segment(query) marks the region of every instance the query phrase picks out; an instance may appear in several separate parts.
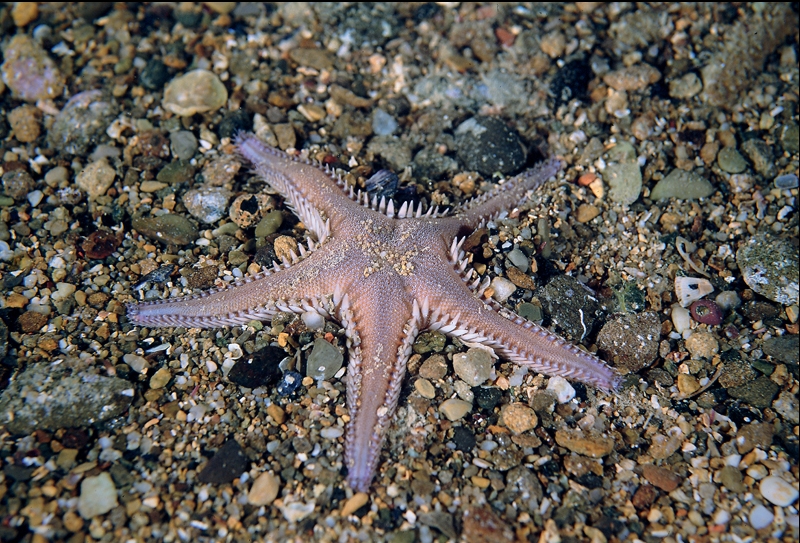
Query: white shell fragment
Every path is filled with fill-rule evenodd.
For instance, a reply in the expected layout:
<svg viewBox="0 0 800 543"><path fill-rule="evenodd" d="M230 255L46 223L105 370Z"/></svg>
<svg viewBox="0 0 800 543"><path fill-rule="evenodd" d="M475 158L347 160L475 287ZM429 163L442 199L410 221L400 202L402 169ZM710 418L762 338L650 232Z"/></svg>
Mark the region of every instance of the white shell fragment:
<svg viewBox="0 0 800 543"><path fill-rule="evenodd" d="M675 281L675 292L679 302L682 307L687 307L693 302L702 298L714 290L712 284L706 279L681 276L676 276Z"/></svg>

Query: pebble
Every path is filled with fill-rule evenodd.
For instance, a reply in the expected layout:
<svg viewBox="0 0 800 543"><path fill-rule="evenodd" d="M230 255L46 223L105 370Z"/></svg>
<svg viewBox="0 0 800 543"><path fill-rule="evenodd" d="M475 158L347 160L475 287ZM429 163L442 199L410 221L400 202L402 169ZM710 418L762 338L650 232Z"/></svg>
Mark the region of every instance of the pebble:
<svg viewBox="0 0 800 543"><path fill-rule="evenodd" d="M132 353L128 353L123 356L123 360L131 369L137 373L141 374L145 372L149 365L148 361L143 357Z"/></svg>
<svg viewBox="0 0 800 543"><path fill-rule="evenodd" d="M684 374L682 373L677 376L677 384L680 394L684 397L690 396L699 390L701 386L697 379L693 376L689 374Z"/></svg>
<svg viewBox="0 0 800 543"><path fill-rule="evenodd" d="M720 169L726 172L734 174L743 172L747 167L747 163L745 160L737 150L731 147L725 147L720 150L717 156L717 159Z"/></svg>
<svg viewBox="0 0 800 543"><path fill-rule="evenodd" d="M711 326L716 326L722 323L724 316L722 310L715 302L708 300L697 300L692 303L690 310L692 317L697 322Z"/></svg>
<svg viewBox="0 0 800 543"><path fill-rule="evenodd" d="M423 397L429 399L435 399L436 391L433 385L429 380L424 378L421 378L414 381L414 386L416 391Z"/></svg>
<svg viewBox="0 0 800 543"><path fill-rule="evenodd" d="M270 505L276 498L280 490L280 478L269 472L262 472L255 480L247 496L247 500L249 504L258 507Z"/></svg>
<svg viewBox="0 0 800 543"><path fill-rule="evenodd" d="M692 97L701 92L703 87L701 79L693 72L689 72L681 77L670 81L669 86L669 93L670 97L680 99L687 99Z"/></svg>
<svg viewBox="0 0 800 543"><path fill-rule="evenodd" d="M534 410L525 404L519 403L512 403L503 407L500 414L499 423L511 430L514 434L518 435L533 429L538 425L538 418Z"/></svg>
<svg viewBox="0 0 800 543"><path fill-rule="evenodd" d="M686 347L694 359L700 359L702 358L710 360L719 350L719 345L715 336L711 333L703 331L695 331L685 342Z"/></svg>
<svg viewBox="0 0 800 543"><path fill-rule="evenodd" d="M639 197L642 187L642 176L635 149L629 142L624 141L619 143L608 152L608 165L603 171L603 178L610 188L609 197L612 201L625 205L633 204Z"/></svg>
<svg viewBox="0 0 800 543"><path fill-rule="evenodd" d="M526 158L523 145L516 131L510 128L501 119L493 117L477 116L465 121L455 129L455 143L457 156L464 169L478 172L487 177L491 176L496 173L509 174L518 171L524 166Z"/></svg>
<svg viewBox="0 0 800 543"><path fill-rule="evenodd" d="M512 282L502 277L495 277L491 282L491 287L493 291L492 297L500 303L504 303L517 289L516 285Z"/></svg>
<svg viewBox="0 0 800 543"><path fill-rule="evenodd" d="M738 453L744 455L757 448L763 450L767 450L772 443L774 435L774 428L771 423L753 422L748 424L744 424L739 430L736 435L735 441Z"/></svg>
<svg viewBox="0 0 800 543"><path fill-rule="evenodd" d="M41 133L40 120L41 112L36 108L26 104L12 110L7 117L8 122L17 140L23 143L28 143L36 141Z"/></svg>
<svg viewBox="0 0 800 543"><path fill-rule="evenodd" d="M98 138L108 129L118 111L116 103L112 100L107 100L101 90L90 90L78 93L71 98L56 116L52 126L48 131L47 140L50 147L64 153L82 156L87 154L90 148L96 146Z"/></svg>
<svg viewBox="0 0 800 543"><path fill-rule="evenodd" d="M573 452L594 458L600 458L608 455L613 451L615 442L613 438L602 437L598 435L586 436L580 430L558 429L555 435L556 442L561 446Z"/></svg>
<svg viewBox="0 0 800 543"><path fill-rule="evenodd" d="M229 483L248 470L249 461L243 450L235 439L230 439L222 445L197 475L197 480L202 483L213 484L224 484Z"/></svg>
<svg viewBox="0 0 800 543"><path fill-rule="evenodd" d="M469 385L473 387L481 385L490 378L493 362L491 355L486 350L478 348L471 348L465 353L458 353L453 356L453 365L455 373L464 381Z"/></svg>
<svg viewBox="0 0 800 543"><path fill-rule="evenodd" d="M580 223L586 223L599 216L601 212L599 208L598 208L592 204L581 204L576 211L576 220Z"/></svg>
<svg viewBox="0 0 800 543"><path fill-rule="evenodd" d="M11 432L27 434L36 429L54 431L63 428L84 427L116 417L128 409L133 399L132 383L123 379L98 375L77 359L68 358L58 365L42 364L30 364L22 373L18 373L15 378L0 395L0 414L14 413L13 420L2 420ZM38 395L35 402L26 401L26 390L36 390Z"/></svg>
<svg viewBox="0 0 800 543"><path fill-rule="evenodd" d="M800 294L800 273L798 252L796 247L788 239L762 234L750 238L736 253L736 261L745 282L753 291L773 301L786 305L796 303Z"/></svg>
<svg viewBox="0 0 800 543"><path fill-rule="evenodd" d="M191 216L206 224L211 224L215 223L225 216L228 212L228 204L232 195L231 192L221 187L205 186L196 189L192 189L186 192L183 197L183 202Z"/></svg>
<svg viewBox="0 0 800 543"><path fill-rule="evenodd" d="M37 2L16 2L12 8L11 13L15 26L20 27L24 27L36 20L39 14Z"/></svg>
<svg viewBox="0 0 800 543"><path fill-rule="evenodd" d="M283 216L281 211L277 210L272 210L264 215L260 222L256 226L254 231L256 238L263 239L275 233L280 227L283 221Z"/></svg>
<svg viewBox="0 0 800 543"><path fill-rule="evenodd" d="M788 391L782 391L772 405L772 408L794 425L800 424L800 401L797 396Z"/></svg>
<svg viewBox="0 0 800 543"><path fill-rule="evenodd" d="M2 175L2 183L5 194L16 201L20 201L26 198L29 192L33 190L35 182L31 176L26 172L22 170L15 170L7 172Z"/></svg>
<svg viewBox="0 0 800 543"><path fill-rule="evenodd" d="M302 375L295 371L288 371L283 374L276 388L277 393L281 396L288 396L296 391L302 384Z"/></svg>
<svg viewBox="0 0 800 543"><path fill-rule="evenodd" d="M316 380L331 380L343 364L343 354L334 346L323 338L316 338L306 363L306 375Z"/></svg>
<svg viewBox="0 0 800 543"><path fill-rule="evenodd" d="M779 385L773 382L769 377L762 375L752 382L744 384L740 386L727 389L728 394L733 397L758 408L765 408L769 407L780 389Z"/></svg>
<svg viewBox="0 0 800 543"><path fill-rule="evenodd" d="M159 182L171 185L190 182L194 179L195 169L186 159L179 159L168 164L158 172L156 178Z"/></svg>
<svg viewBox="0 0 800 543"><path fill-rule="evenodd" d="M185 130L180 130L170 134L170 146L172 154L178 159L187 161L194 157L199 145L196 137L191 131Z"/></svg>
<svg viewBox="0 0 800 543"><path fill-rule="evenodd" d="M186 245L196 240L199 234L196 227L187 219L178 215L167 214L156 217L140 217L133 220L132 223L133 228L141 234L151 239L161 241L168 244L180 245Z"/></svg>
<svg viewBox="0 0 800 543"><path fill-rule="evenodd" d="M144 88L149 90L160 91L168 80L170 76L168 68L162 61L157 58L151 58L142 70L139 76L139 80Z"/></svg>
<svg viewBox="0 0 800 543"><path fill-rule="evenodd" d="M438 380L444 378L447 373L447 363L444 356L436 354L427 358L420 367L419 372L419 376L430 380Z"/></svg>
<svg viewBox="0 0 800 543"><path fill-rule="evenodd" d="M507 254L508 260L517 268L524 273L528 271L530 265L528 257L519 249L514 249Z"/></svg>
<svg viewBox="0 0 800 543"><path fill-rule="evenodd" d="M741 305L741 299L738 294L734 291L723 291L716 296L715 299L716 304L724 311L730 311L737 308Z"/></svg>
<svg viewBox="0 0 800 543"><path fill-rule="evenodd" d="M798 187L798 176L794 174L784 174L786 175L781 175L775 178L774 183L775 187L784 190L790 190Z"/></svg>
<svg viewBox="0 0 800 543"><path fill-rule="evenodd" d="M343 435L344 435L344 430L337 426L333 426L324 428L320 432L320 436L324 438L324 439L328 439L332 440L337 439Z"/></svg>
<svg viewBox="0 0 800 543"><path fill-rule="evenodd" d="M316 505L315 501L311 500L309 503L295 502L280 505L281 512L286 520L293 523L304 519L314 512Z"/></svg>
<svg viewBox="0 0 800 543"><path fill-rule="evenodd" d="M170 370L166 368L161 368L152 375L149 384L151 389L159 389L164 388L172 377Z"/></svg>
<svg viewBox="0 0 800 543"><path fill-rule="evenodd" d="M238 360L228 373L227 378L235 384L248 388L268 387L277 383L281 377L280 362L288 355L282 348L271 346L267 346L250 355Z"/></svg>
<svg viewBox="0 0 800 543"><path fill-rule="evenodd" d="M163 102L164 108L182 117L190 117L195 114L218 110L226 104L229 95L224 85L214 73L203 69L198 69L173 79L165 88Z"/></svg>
<svg viewBox="0 0 800 543"><path fill-rule="evenodd" d="M112 185L116 177L116 172L108 163L105 158L101 159L86 166L76 177L76 182L79 187L88 194L90 200L93 200L105 194Z"/></svg>
<svg viewBox="0 0 800 543"><path fill-rule="evenodd" d="M363 492L358 492L348 499L343 506L341 512L341 517L347 517L355 513L359 509L369 502L369 498L367 494Z"/></svg>
<svg viewBox="0 0 800 543"><path fill-rule="evenodd" d="M772 151L768 144L761 140L753 138L745 141L741 146L742 151L744 152L753 164L754 170L766 178L772 178L775 174L775 164Z"/></svg>
<svg viewBox="0 0 800 543"><path fill-rule="evenodd" d="M666 468L652 464L646 464L642 466L642 474L648 481L656 487L666 492L671 492L680 486L683 479L678 475L672 471Z"/></svg>
<svg viewBox="0 0 800 543"><path fill-rule="evenodd" d="M320 70L330 70L334 68L333 60L333 56L327 51L321 49L303 48L295 48L288 53L291 60L302 66L306 66Z"/></svg>
<svg viewBox="0 0 800 543"><path fill-rule="evenodd" d="M644 89L656 82L661 78L660 72L655 68L647 64L638 64L610 72L603 76L603 81L612 88L619 91L635 91Z"/></svg>
<svg viewBox="0 0 800 543"><path fill-rule="evenodd" d="M379 108L374 110L372 118L372 124L373 132L378 136L389 136L395 132L399 126L396 120L390 114Z"/></svg>
<svg viewBox="0 0 800 543"><path fill-rule="evenodd" d="M457 399L447 399L440 405L439 409L449 421L456 421L462 418L472 410L472 404L463 400Z"/></svg>
<svg viewBox="0 0 800 543"><path fill-rule="evenodd" d="M687 309L682 307L678 304L673 304L671 311L671 317L675 331L681 334L685 331L690 329L691 323L690 311Z"/></svg>
<svg viewBox="0 0 800 543"><path fill-rule="evenodd" d="M270 404L266 410L268 415L274 420L276 424L280 425L284 423L286 417L286 413L279 405L275 404Z"/></svg>
<svg viewBox="0 0 800 543"><path fill-rule="evenodd" d="M544 310L550 317L554 324L572 338L581 339L593 329L596 323L599 307L596 295L574 277L566 275L558 275L534 292L542 304Z"/></svg>
<svg viewBox="0 0 800 543"><path fill-rule="evenodd" d="M85 478L81 483L80 495L78 499L78 511L82 518L88 520L96 516L105 514L118 506L117 490L111 477L108 472L103 472L95 476Z"/></svg>
<svg viewBox="0 0 800 543"><path fill-rule="evenodd" d="M751 511L749 515L749 520L750 524L754 529L759 530L763 529L771 525L774 519L774 514L762 504L757 504Z"/></svg>
<svg viewBox="0 0 800 543"><path fill-rule="evenodd" d="M576 391L567 380L559 376L550 377L546 390L555 393L558 404L565 404L572 400L576 395Z"/></svg>
<svg viewBox="0 0 800 543"><path fill-rule="evenodd" d="M759 490L764 498L773 504L782 507L787 507L793 504L797 500L800 493L797 488L797 483L793 484L780 477L774 476L768 476L762 479L759 486Z"/></svg>
<svg viewBox="0 0 800 543"><path fill-rule="evenodd" d="M714 193L714 188L708 180L692 172L688 172L680 169L674 169L667 176L660 180L652 190L650 194L650 200L657 201L663 199L674 198L688 200L692 200L707 197Z"/></svg>
<svg viewBox="0 0 800 543"><path fill-rule="evenodd" d="M611 320L604 324L597 336L597 344L599 349L606 354L606 359L613 362L616 367L626 373L634 373L645 367L649 366L658 356L661 328L660 318L655 312L648 312L633 314L623 314Z"/></svg>
<svg viewBox="0 0 800 543"><path fill-rule="evenodd" d="M4 48L4 61L1 67L3 81L11 90L14 97L29 102L35 102L39 100L49 100L60 96L64 85L64 79L57 66L44 49L34 40L26 34L16 34Z"/></svg>
<svg viewBox="0 0 800 543"><path fill-rule="evenodd" d="M737 467L731 466L723 466L717 473L717 478L722 485L731 492L738 494L742 493L747 489L743 483L743 476L741 471Z"/></svg>

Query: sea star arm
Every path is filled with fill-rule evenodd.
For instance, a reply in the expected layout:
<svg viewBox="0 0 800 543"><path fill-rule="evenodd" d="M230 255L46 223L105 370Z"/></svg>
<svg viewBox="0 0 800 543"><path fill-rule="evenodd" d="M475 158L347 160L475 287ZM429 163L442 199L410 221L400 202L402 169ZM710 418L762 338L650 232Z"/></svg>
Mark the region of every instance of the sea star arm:
<svg viewBox="0 0 800 543"><path fill-rule="evenodd" d="M515 363L528 366L538 372L553 376L560 376L588 383L607 391L615 390L621 380L617 372L595 356L578 348L559 336L538 325L523 318L490 299L483 299L483 292L489 282L481 284L473 279L471 272L465 271L464 253L456 241L451 247L449 256L452 266L449 271L437 271L436 276L430 271L424 282L417 283L418 298L426 301L422 317L423 325L468 342L478 343L491 348L500 356Z"/></svg>
<svg viewBox="0 0 800 543"><path fill-rule="evenodd" d="M338 269L343 257L340 251L317 251L302 260L297 261L289 267L289 263L249 276L223 288L213 289L180 298L128 304L128 318L135 324L152 327L179 327L210 328L239 325L255 320L268 320L279 311L315 311L327 316L332 312L331 297L341 275Z"/></svg>
<svg viewBox="0 0 800 543"><path fill-rule="evenodd" d="M507 180L502 184L494 186L491 190L465 203L455 209L452 218L442 220L457 221L464 228L473 230L502 213L520 205L525 201L527 192L536 189L550 178L556 175L563 166L561 160L550 158L538 164L533 168Z"/></svg>
<svg viewBox="0 0 800 543"><path fill-rule="evenodd" d="M269 146L250 133L239 133L236 138L237 153L251 164L255 173L286 198L290 207L321 244L332 232L347 222L348 218L368 208L390 215L394 214L394 203L378 202L371 202L365 193L355 190L346 183L344 179L329 169L313 162Z"/></svg>
<svg viewBox="0 0 800 543"><path fill-rule="evenodd" d="M345 450L349 484L355 491L366 491L376 471L386 433L396 409L413 342L419 330L419 321L414 318L412 307L396 294L402 287L398 281L391 281L385 274L377 274L362 281L353 293L343 296L339 302L337 315L346 332L349 355L347 378L347 402L350 419L347 428Z"/></svg>

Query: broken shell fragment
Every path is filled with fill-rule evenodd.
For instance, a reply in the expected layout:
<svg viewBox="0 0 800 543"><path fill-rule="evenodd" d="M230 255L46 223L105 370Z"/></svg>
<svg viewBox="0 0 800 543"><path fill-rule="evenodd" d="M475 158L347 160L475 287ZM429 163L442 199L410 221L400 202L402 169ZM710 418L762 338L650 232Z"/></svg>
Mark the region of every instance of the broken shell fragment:
<svg viewBox="0 0 800 543"><path fill-rule="evenodd" d="M715 290L708 279L679 276L675 277L675 292L679 302L682 307L687 307L693 302L702 298Z"/></svg>

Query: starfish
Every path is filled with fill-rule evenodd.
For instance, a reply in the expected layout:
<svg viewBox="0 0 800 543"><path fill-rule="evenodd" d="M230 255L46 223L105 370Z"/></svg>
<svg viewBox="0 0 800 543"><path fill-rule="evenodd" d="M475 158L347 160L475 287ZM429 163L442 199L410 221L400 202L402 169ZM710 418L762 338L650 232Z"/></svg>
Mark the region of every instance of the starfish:
<svg viewBox="0 0 800 543"><path fill-rule="evenodd" d="M619 375L598 358L507 309L484 294L490 281L477 278L462 247L466 234L524 201L527 193L558 173L562 166L559 160L549 159L459 207L451 216L442 216L435 207L423 214L423 207L404 204L396 210L392 200L378 199L348 186L340 176L305 159L270 147L251 134L239 134L235 141L238 152L270 186L281 194L315 239L309 238L297 255L227 287L178 298L128 305L128 318L135 324L152 327L214 328L267 320L280 311L315 312L338 321L344 328L349 358L346 377L346 399L350 419L346 428L345 451L348 484L356 491L367 491L377 470L385 435L395 413L413 342L422 330L436 330L466 342L484 345L504 358L544 374L575 379L609 391L618 387Z"/></svg>

